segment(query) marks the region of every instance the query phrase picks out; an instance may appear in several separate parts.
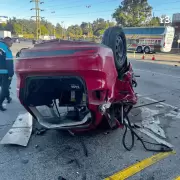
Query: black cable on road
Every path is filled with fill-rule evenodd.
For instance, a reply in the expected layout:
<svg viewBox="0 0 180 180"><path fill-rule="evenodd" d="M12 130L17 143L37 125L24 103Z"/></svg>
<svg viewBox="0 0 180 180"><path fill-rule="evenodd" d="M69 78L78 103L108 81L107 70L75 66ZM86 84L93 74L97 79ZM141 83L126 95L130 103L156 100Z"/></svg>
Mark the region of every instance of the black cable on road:
<svg viewBox="0 0 180 180"><path fill-rule="evenodd" d="M135 136L139 139L137 140L141 140L140 141L145 149L145 150L153 152L168 152L173 151L173 149L169 147L168 146L163 144L153 143L146 141L143 140L134 130L132 126L128 117L129 116L126 116L127 122L126 124L126 122L124 123L125 129L125 130L122 141L123 145L126 150L131 151L134 146L135 142L134 141ZM126 144L126 140L125 142L126 138L127 131L128 127L131 132L131 136L132 140L131 146L129 148ZM145 143L157 146L161 147L159 148L161 149L155 149L147 148L145 144Z"/></svg>

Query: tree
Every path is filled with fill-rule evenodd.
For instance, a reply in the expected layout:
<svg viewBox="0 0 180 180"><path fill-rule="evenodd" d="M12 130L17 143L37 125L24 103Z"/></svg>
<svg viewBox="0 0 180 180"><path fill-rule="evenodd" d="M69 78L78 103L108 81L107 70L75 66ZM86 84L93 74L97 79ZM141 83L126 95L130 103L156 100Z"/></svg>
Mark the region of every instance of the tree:
<svg viewBox="0 0 180 180"><path fill-rule="evenodd" d="M73 25L68 27L67 32L65 28L62 28L60 24L58 22L55 27L51 22L50 22L44 19L41 20L41 35L54 35L54 31L56 35L56 37L60 38L60 37L68 35L72 37L81 37L84 35L92 37L94 34L94 36L98 36L102 35L107 28L116 25L112 22L106 20L102 18L99 18L92 23L86 22L82 22L81 26L77 25ZM36 37L36 24L35 20L29 19L18 19L14 17L10 18L7 22L7 24L0 24L0 30L4 30L11 31L13 36L14 35L19 35L23 33L24 38L32 38Z"/></svg>
<svg viewBox="0 0 180 180"><path fill-rule="evenodd" d="M150 26L160 26L160 21L159 17L154 17L150 20L149 25Z"/></svg>
<svg viewBox="0 0 180 180"><path fill-rule="evenodd" d="M12 33L16 34L17 35L22 33L22 29L21 25L17 23L13 23L13 29Z"/></svg>
<svg viewBox="0 0 180 180"><path fill-rule="evenodd" d="M71 25L73 26L69 26L67 30L67 32L68 36L73 37L82 36L82 30L80 26L76 25Z"/></svg>
<svg viewBox="0 0 180 180"><path fill-rule="evenodd" d="M82 32L84 35L88 35L89 30L89 26L87 22L82 22L82 24L80 26L82 30Z"/></svg>
<svg viewBox="0 0 180 180"><path fill-rule="evenodd" d="M58 37L62 36L62 30L63 30L60 24L58 22L56 25L56 34Z"/></svg>
<svg viewBox="0 0 180 180"><path fill-rule="evenodd" d="M48 31L45 25L41 25L41 35L48 35Z"/></svg>
<svg viewBox="0 0 180 180"><path fill-rule="evenodd" d="M93 21L92 25L92 29L93 33L95 36L99 36L103 34L105 30L109 27L111 27L115 25L115 23L108 21L106 21L102 18L100 18L98 19L94 21Z"/></svg>
<svg viewBox="0 0 180 180"><path fill-rule="evenodd" d="M121 4L115 11L112 16L114 17L118 24L123 26L132 27L137 26L135 27L143 26L147 24L148 24L151 19L152 11L152 7L148 4L147 0L123 0Z"/></svg>
<svg viewBox="0 0 180 180"><path fill-rule="evenodd" d="M6 25L7 24L3 23L1 24L0 25L0 29L2 30L6 30Z"/></svg>

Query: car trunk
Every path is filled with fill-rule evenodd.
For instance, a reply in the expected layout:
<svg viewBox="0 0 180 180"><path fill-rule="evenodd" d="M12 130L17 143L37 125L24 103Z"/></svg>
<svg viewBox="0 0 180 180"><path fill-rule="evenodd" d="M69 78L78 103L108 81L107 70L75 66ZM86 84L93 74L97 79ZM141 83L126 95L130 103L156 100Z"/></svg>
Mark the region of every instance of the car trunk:
<svg viewBox="0 0 180 180"><path fill-rule="evenodd" d="M87 107L87 94L86 87L83 81L80 77L72 76L31 76L26 78L25 89L23 95L24 103L30 108L33 113L44 126L49 127L64 126L64 127L72 125L76 126L83 123L86 123L91 116Z"/></svg>

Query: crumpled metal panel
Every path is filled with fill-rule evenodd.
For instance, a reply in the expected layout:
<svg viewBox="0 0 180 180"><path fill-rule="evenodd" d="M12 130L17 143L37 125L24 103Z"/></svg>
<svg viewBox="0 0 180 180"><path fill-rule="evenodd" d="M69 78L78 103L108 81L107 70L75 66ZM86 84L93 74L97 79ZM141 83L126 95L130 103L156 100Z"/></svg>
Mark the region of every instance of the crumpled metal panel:
<svg viewBox="0 0 180 180"><path fill-rule="evenodd" d="M23 146L27 146L28 143L32 133L33 119L33 117L28 113L24 113L26 114L20 114L17 118L12 127L2 139L0 143L1 144L11 144Z"/></svg>

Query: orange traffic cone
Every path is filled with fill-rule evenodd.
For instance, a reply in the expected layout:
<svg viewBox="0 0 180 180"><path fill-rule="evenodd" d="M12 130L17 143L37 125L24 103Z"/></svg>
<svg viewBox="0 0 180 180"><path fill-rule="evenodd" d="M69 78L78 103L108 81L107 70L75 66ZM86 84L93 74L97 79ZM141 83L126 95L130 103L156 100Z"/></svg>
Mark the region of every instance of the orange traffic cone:
<svg viewBox="0 0 180 180"><path fill-rule="evenodd" d="M152 60L155 60L155 55L153 55Z"/></svg>
<svg viewBox="0 0 180 180"><path fill-rule="evenodd" d="M145 58L145 52L142 57L143 61Z"/></svg>

